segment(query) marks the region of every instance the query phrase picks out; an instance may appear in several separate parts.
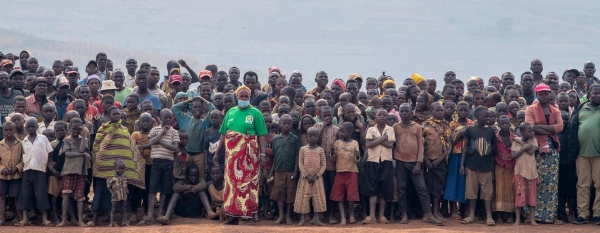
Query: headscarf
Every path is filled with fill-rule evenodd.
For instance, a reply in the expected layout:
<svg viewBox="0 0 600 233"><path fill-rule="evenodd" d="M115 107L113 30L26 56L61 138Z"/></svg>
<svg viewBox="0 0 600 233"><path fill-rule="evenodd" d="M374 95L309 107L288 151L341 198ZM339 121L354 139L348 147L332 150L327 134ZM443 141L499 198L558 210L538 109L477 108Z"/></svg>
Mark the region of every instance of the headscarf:
<svg viewBox="0 0 600 233"><path fill-rule="evenodd" d="M342 90L342 92L345 92L346 88L346 86L344 82L340 79L336 79L332 82L331 87L332 88L334 84L340 85L340 86Z"/></svg>
<svg viewBox="0 0 600 233"><path fill-rule="evenodd" d="M243 86L239 86L236 90L235 92L236 96L237 97L240 91L244 90L248 91L249 94L253 93L252 92L250 88L245 85L241 85Z"/></svg>
<svg viewBox="0 0 600 233"><path fill-rule="evenodd" d="M97 80L100 84L101 82L101 81L98 75L94 74L89 76L88 77L86 83L86 84L90 84L88 83L92 80Z"/></svg>
<svg viewBox="0 0 600 233"><path fill-rule="evenodd" d="M178 92L175 97L175 99L179 99L181 97L185 96L189 98L189 95L185 92Z"/></svg>
<svg viewBox="0 0 600 233"><path fill-rule="evenodd" d="M385 80L382 84L381 88L384 89L385 87L386 86L390 84L393 84L394 85L394 89L396 88L396 84L394 80L392 79L387 79L389 80Z"/></svg>
<svg viewBox="0 0 600 233"><path fill-rule="evenodd" d="M491 83L491 80L495 79L499 81L500 82L501 82L500 78L496 76L491 76L488 81L488 83Z"/></svg>
<svg viewBox="0 0 600 233"><path fill-rule="evenodd" d="M472 80L475 80L482 88L484 84L484 83L482 79L478 76L470 76L470 77L467 82L467 83Z"/></svg>
<svg viewBox="0 0 600 233"><path fill-rule="evenodd" d="M426 80L421 76L421 75L417 73L413 73L411 77L411 79L416 83L414 84L418 85L422 82Z"/></svg>
<svg viewBox="0 0 600 233"><path fill-rule="evenodd" d="M450 146L450 136L452 132L447 121L443 119L437 119L432 116L431 116L424 122L423 127L430 126L436 130L440 137L440 142L442 143L443 147L443 151L446 151Z"/></svg>
<svg viewBox="0 0 600 233"><path fill-rule="evenodd" d="M430 112L431 106L433 102L433 97L429 94L424 91L418 96L423 95L427 95L426 108L424 111L418 111L415 105L415 109L413 115L414 116L410 119L420 124L421 124L425 122L428 118L430 114Z"/></svg>

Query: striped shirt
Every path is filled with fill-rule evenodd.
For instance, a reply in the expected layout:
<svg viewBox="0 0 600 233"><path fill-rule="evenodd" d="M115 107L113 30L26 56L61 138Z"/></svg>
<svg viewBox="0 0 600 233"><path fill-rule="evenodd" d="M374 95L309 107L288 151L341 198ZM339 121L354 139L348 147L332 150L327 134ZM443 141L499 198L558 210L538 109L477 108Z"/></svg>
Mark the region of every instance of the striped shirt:
<svg viewBox="0 0 600 233"><path fill-rule="evenodd" d="M151 150L150 157L153 159L162 159L169 160L173 161L174 159L172 151L158 143L151 146ZM179 142L180 140L178 131L172 128L170 128L166 134L160 139L160 142L172 144L170 143L174 142ZM163 130L162 126L157 126L152 129L149 134L149 139L151 140L162 132Z"/></svg>

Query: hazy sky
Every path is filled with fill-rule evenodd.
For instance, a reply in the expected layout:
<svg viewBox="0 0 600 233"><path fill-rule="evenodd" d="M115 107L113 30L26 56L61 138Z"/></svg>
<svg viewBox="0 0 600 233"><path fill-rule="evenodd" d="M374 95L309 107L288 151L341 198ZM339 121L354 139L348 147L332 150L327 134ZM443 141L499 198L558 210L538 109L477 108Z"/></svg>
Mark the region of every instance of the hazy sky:
<svg viewBox="0 0 600 233"><path fill-rule="evenodd" d="M76 42L83 58L74 62L81 68L100 51L86 51L86 45L93 45L119 52L118 57L107 55L116 62L115 68L124 68L124 61L130 56L136 57L140 64L148 56L158 56L164 60L155 65L164 70L167 60L186 57L195 59L197 73L207 64L214 63L224 70L236 65L244 71L251 70L258 72L261 80L266 83L267 68L272 65L279 66L286 75L297 69L302 71L307 86L312 86L312 80L317 70L326 70L331 78L347 78L350 73L356 72L366 76L378 77L383 70L400 82L416 71L426 77L441 80L445 71L453 69L462 80L474 75L486 78L509 71L519 74L528 69L531 59L538 58L544 62L544 73L555 71L560 73L570 67L582 69L584 61L597 59L600 54L600 44L596 42L600 35L600 16L596 11L600 6L598 1L526 1L472 1L464 0L452 1L416 0L399 1L317 0L217 1L111 0L95 1L63 0L59 1L34 0L4 1L1 28L43 39L60 42ZM17 53L30 46L25 42L0 41L0 51ZM44 54L40 61L49 62L64 57L53 57L52 53L33 50L33 54Z"/></svg>

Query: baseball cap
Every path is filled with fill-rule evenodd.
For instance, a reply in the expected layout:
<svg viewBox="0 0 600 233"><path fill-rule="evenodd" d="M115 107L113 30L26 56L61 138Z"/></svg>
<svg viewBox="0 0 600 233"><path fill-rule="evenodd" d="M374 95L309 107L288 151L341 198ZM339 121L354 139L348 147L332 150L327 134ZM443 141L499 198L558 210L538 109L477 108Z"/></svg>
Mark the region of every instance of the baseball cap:
<svg viewBox="0 0 600 233"><path fill-rule="evenodd" d="M97 67L98 66L96 61L94 60L90 60L86 66L87 67L91 65L93 65Z"/></svg>
<svg viewBox="0 0 600 233"><path fill-rule="evenodd" d="M17 74L25 75L25 74L22 70L18 69L15 69L11 71L9 75L9 78L13 78L11 77Z"/></svg>
<svg viewBox="0 0 600 233"><path fill-rule="evenodd" d="M13 65L13 62L11 60L5 59L0 62L0 67L4 67L6 65Z"/></svg>
<svg viewBox="0 0 600 233"><path fill-rule="evenodd" d="M580 76L580 71L576 69L572 68L569 68L565 70L563 74L569 72L575 74L576 77Z"/></svg>
<svg viewBox="0 0 600 233"><path fill-rule="evenodd" d="M116 88L115 82L111 80L106 80L102 82L102 87L100 91L112 90L116 90L119 88Z"/></svg>
<svg viewBox="0 0 600 233"><path fill-rule="evenodd" d="M182 76L178 75L171 75L169 79L169 83L172 84L175 82L179 82L181 85L183 81L182 79Z"/></svg>
<svg viewBox="0 0 600 233"><path fill-rule="evenodd" d="M363 77L359 74L357 73L352 73L351 75L350 73L349 80L358 80L363 81Z"/></svg>
<svg viewBox="0 0 600 233"><path fill-rule="evenodd" d="M59 88L65 86L70 86L68 80L66 78L62 77L58 78L56 84L57 88Z"/></svg>
<svg viewBox="0 0 600 233"><path fill-rule="evenodd" d="M536 93L540 91L551 91L550 87L546 84L542 83L540 84L539 84L535 87L534 92Z"/></svg>
<svg viewBox="0 0 600 233"><path fill-rule="evenodd" d="M209 70L202 70L201 72L200 70L199 77L200 78L201 78L205 76L207 76L212 79L212 72Z"/></svg>

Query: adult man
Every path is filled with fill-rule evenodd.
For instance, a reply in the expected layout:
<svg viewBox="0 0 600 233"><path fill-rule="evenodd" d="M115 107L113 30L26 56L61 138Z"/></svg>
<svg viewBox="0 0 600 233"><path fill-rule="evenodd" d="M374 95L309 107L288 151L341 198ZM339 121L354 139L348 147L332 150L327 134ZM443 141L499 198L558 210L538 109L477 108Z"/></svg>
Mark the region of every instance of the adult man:
<svg viewBox="0 0 600 233"><path fill-rule="evenodd" d="M19 91L24 95L22 96L26 97L30 94L28 90L25 90L25 73L19 69L14 69L9 75L10 83L12 84L12 88Z"/></svg>
<svg viewBox="0 0 600 233"><path fill-rule="evenodd" d="M161 90L157 84L158 84L160 77L160 73L156 67L151 67L150 69L146 71L146 80L145 82L146 88L149 92L150 93L158 98L159 97L163 96L164 94L163 90ZM139 93L139 88L138 86L133 88L131 93ZM137 76L137 71L136 73L136 78ZM137 85L137 81L136 80L136 85Z"/></svg>
<svg viewBox="0 0 600 233"><path fill-rule="evenodd" d="M514 85L515 81L515 79L514 75L510 72L504 72L501 77L501 80L502 86L499 92L501 95L504 95L504 89L507 87L505 86Z"/></svg>
<svg viewBox="0 0 600 233"><path fill-rule="evenodd" d="M80 77L80 73L78 72L78 68L74 66L68 66L64 68L66 69L65 70L67 81L68 79L70 89L68 90L68 94L71 95L75 95L75 89L79 86L78 81Z"/></svg>
<svg viewBox="0 0 600 233"><path fill-rule="evenodd" d="M236 88L242 85L241 81L240 83L239 80L240 76L240 72L239 68L235 67L231 67L229 71L229 75L230 83L234 85Z"/></svg>
<svg viewBox="0 0 600 233"><path fill-rule="evenodd" d="M112 72L107 69L107 55L103 52L101 52L96 55L96 61L98 70L97 74L100 78L101 81L107 80L111 80L112 74Z"/></svg>
<svg viewBox="0 0 600 233"><path fill-rule="evenodd" d="M543 82L544 78L542 74L541 74L543 70L543 66L542 62L538 59L535 59L531 61L530 69L533 75L532 74L534 81L534 85L532 86L537 86L537 84L539 84Z"/></svg>
<svg viewBox="0 0 600 233"><path fill-rule="evenodd" d="M34 80L32 85L33 91L32 95L25 98L26 102L25 114L29 116L35 117L39 120L42 119L43 115L41 110L43 105L47 103L53 105L55 105L53 101L47 99L47 88L50 86L44 78L39 77Z"/></svg>
<svg viewBox="0 0 600 233"><path fill-rule="evenodd" d="M117 101L125 104L125 100L127 96L131 93L132 89L127 86L125 86L125 83L127 79L125 78L125 74L121 69L117 69L117 70L113 72L112 80L114 81L116 89L115 92L115 97L114 95L115 101Z"/></svg>
<svg viewBox="0 0 600 233"><path fill-rule="evenodd" d="M63 67L75 66L74 65L74 64L72 60L67 58L68 59L65 59L61 62L63 63Z"/></svg>
<svg viewBox="0 0 600 233"><path fill-rule="evenodd" d="M174 104L175 97L181 90L182 83L183 81L181 76L179 75L172 75L169 79L170 86L171 88L170 92L166 95L159 97L161 104L163 108L171 108Z"/></svg>
<svg viewBox="0 0 600 233"><path fill-rule="evenodd" d="M523 89L523 96L525 99L527 103L527 105L531 105L535 99L534 88L534 79L533 75L535 75L531 72L527 71L521 75L521 85Z"/></svg>
<svg viewBox="0 0 600 233"><path fill-rule="evenodd" d="M98 65L96 61L92 60L90 60L86 66L85 72L87 73L87 77L78 82L79 85L87 84L88 77L92 75L97 75L98 71ZM100 81L102 81L101 79Z"/></svg>
<svg viewBox="0 0 600 233"><path fill-rule="evenodd" d="M27 60L27 68L29 72L29 73L33 73L35 74L39 66L37 58L33 57L29 57Z"/></svg>
<svg viewBox="0 0 600 233"><path fill-rule="evenodd" d="M355 80L358 86L359 91L362 87L363 79L362 75L361 75L357 73L353 73L349 76L348 80Z"/></svg>
<svg viewBox="0 0 600 233"><path fill-rule="evenodd" d="M153 104L154 110L155 108L155 114L153 115L158 115L158 113L162 108L161 102L160 101L158 97L150 93L148 89L149 78L148 77L148 72L145 70L141 69L136 72L136 84L138 89L137 92L140 98L140 103L144 101L145 100L150 100Z"/></svg>
<svg viewBox="0 0 600 233"><path fill-rule="evenodd" d="M318 71L316 74L315 78L315 82L317 85L317 87L316 87L311 90L310 91L311 94L315 96L316 100L320 99L322 91L323 91L330 88L327 87L328 81L328 74L324 71Z"/></svg>
<svg viewBox="0 0 600 233"><path fill-rule="evenodd" d="M15 96L23 94L19 91L10 88L10 79L9 74L3 71L0 71L0 118L1 116L0 122L4 123L4 120L6 116L14 111L13 106Z"/></svg>
<svg viewBox="0 0 600 233"><path fill-rule="evenodd" d="M590 84L596 83L600 83L600 80L594 76L596 69L595 70L595 65L593 62L589 61L584 64L584 71L586 78L586 82L588 87L592 85Z"/></svg>
<svg viewBox="0 0 600 233"><path fill-rule="evenodd" d="M450 70L446 72L444 76L444 80L445 84L450 84L451 81L455 79L456 79L456 73L453 71Z"/></svg>
<svg viewBox="0 0 600 233"><path fill-rule="evenodd" d="M433 101L436 102L442 99L443 98L440 94L436 92L437 85L437 81L433 78L426 79L427 87L426 91L433 97Z"/></svg>
<svg viewBox="0 0 600 233"><path fill-rule="evenodd" d="M600 133L598 133L598 125L600 125L600 111L598 111L600 104L600 84L594 83L589 86L588 93L589 102L583 104L574 112L570 125L570 130L568 138L568 142L569 157L576 158L577 190L577 206L578 212L577 223L581 224L587 222L590 212L589 206L590 202L590 190L592 182L596 188L596 193L593 207L594 221L596 225L600 224L600 188L600 149L598 146L600 143Z"/></svg>
<svg viewBox="0 0 600 233"><path fill-rule="evenodd" d="M265 93L257 90L256 84L258 79L258 77L256 73L252 71L248 71L243 75L244 84L251 89L250 102L251 106L258 106L261 101L266 100L268 99L268 95Z"/></svg>
<svg viewBox="0 0 600 233"><path fill-rule="evenodd" d="M568 82L571 86L571 88L573 87L576 80L576 78L580 76L580 72L576 69L570 68L565 70L562 77L563 81L564 81Z"/></svg>
<svg viewBox="0 0 600 233"><path fill-rule="evenodd" d="M57 81L57 92L49 97L48 99L54 102L55 104L56 109L57 113L57 120L62 120L64 116L67 111L68 106L70 103L75 101L75 97L68 94L68 90L70 89L69 82L66 78L62 77L64 78L59 78Z"/></svg>
<svg viewBox="0 0 600 233"><path fill-rule="evenodd" d="M229 82L229 78L227 73L224 71L218 71L215 78L215 88L214 92L223 92L224 90L224 86Z"/></svg>
<svg viewBox="0 0 600 233"><path fill-rule="evenodd" d="M266 83L262 88L261 91L271 95L273 88L275 85L276 80L281 77L282 77L281 69L275 66L271 66L268 70L268 74L269 74L267 85Z"/></svg>
<svg viewBox="0 0 600 233"><path fill-rule="evenodd" d="M0 71L5 71L3 72L10 73L13 69L13 62L7 59L3 59L5 60L0 60Z"/></svg>
<svg viewBox="0 0 600 233"><path fill-rule="evenodd" d="M63 62L60 60L55 60L52 66L52 69L57 77L57 78L61 77L65 77L64 72L63 74L64 69Z"/></svg>
<svg viewBox="0 0 600 233"><path fill-rule="evenodd" d="M126 67L127 71L127 72L124 77L124 86L132 88L135 87L135 76L136 70L138 66L137 64L137 60L132 57L128 59L127 59L125 67Z"/></svg>

